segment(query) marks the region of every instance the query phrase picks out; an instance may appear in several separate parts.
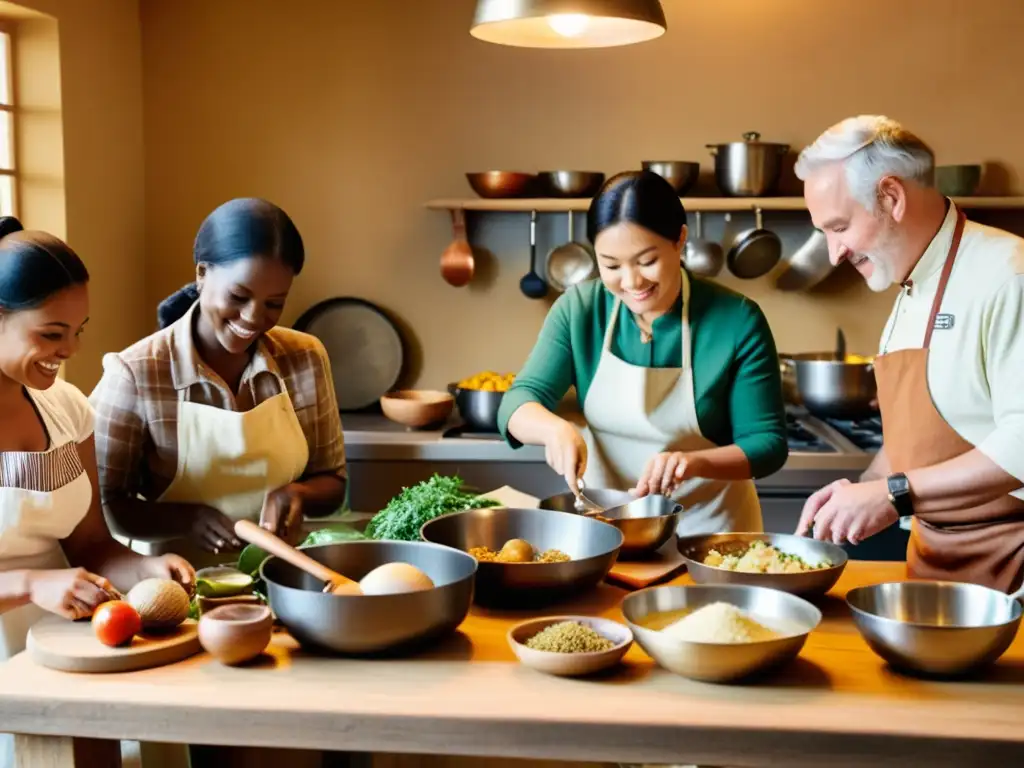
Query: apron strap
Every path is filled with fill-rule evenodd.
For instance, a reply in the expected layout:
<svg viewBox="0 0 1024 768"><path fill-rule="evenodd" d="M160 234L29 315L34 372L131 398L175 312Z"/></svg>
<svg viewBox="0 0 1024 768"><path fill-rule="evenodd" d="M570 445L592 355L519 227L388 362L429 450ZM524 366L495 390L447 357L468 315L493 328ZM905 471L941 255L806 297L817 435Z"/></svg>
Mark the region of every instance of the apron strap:
<svg viewBox="0 0 1024 768"><path fill-rule="evenodd" d="M930 311L923 344L924 349L929 348L935 324L959 248L966 221L966 217L962 210L958 210L957 220L948 254L943 266L935 297Z"/></svg>

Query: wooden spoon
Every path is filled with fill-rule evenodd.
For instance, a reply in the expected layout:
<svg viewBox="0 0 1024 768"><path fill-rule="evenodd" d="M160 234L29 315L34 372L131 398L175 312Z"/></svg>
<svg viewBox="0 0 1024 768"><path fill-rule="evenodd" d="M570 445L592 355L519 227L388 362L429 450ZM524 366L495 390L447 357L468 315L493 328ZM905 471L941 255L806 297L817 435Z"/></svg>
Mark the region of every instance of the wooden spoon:
<svg viewBox="0 0 1024 768"><path fill-rule="evenodd" d="M272 533L247 520L237 520L234 527L236 534L242 539L285 561L325 582L323 591L327 593L353 595L362 593L359 583L325 566L289 544Z"/></svg>
<svg viewBox="0 0 1024 768"><path fill-rule="evenodd" d="M462 287L469 283L473 276L475 263L473 253L466 237L464 214L462 209L456 208L451 210L454 240L444 251L441 258L441 271L443 279L454 287Z"/></svg>

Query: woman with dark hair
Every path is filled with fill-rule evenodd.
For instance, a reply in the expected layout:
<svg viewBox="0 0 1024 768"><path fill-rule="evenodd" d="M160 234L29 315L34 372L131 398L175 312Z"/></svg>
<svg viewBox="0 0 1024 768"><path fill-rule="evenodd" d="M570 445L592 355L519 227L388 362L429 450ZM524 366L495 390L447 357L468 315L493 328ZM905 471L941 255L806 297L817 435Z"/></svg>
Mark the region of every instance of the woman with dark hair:
<svg viewBox="0 0 1024 768"><path fill-rule="evenodd" d="M142 557L111 538L102 513L97 479L92 409L82 392L58 376L62 364L75 354L88 317L88 271L77 255L63 241L45 233L24 231L16 218L0 217L0 425L0 599L0 661L24 650L29 627L49 613L73 620L91 616L95 608L148 577L174 579L191 591L195 577L192 567L180 556ZM12 737L0 734L0 767L14 766Z"/></svg>
<svg viewBox="0 0 1024 768"><path fill-rule="evenodd" d="M680 264L687 235L685 210L673 189L661 176L646 171L622 173L608 180L589 207L587 229L598 259L600 278L573 288L557 299L521 372L500 406L499 427L511 445L544 445L547 462L578 493L578 478L590 487L669 495L686 506L677 531L682 535L728 531L762 531L760 504L752 479L780 470L788 455L782 387L776 348L766 320L756 303L715 283L691 276ZM570 387L575 385L585 424L581 430L553 412Z"/></svg>
<svg viewBox="0 0 1024 768"><path fill-rule="evenodd" d="M242 547L232 528L238 519L249 519L288 539L298 537L303 516L322 516L338 510L345 497L346 469L342 431L329 360L323 345L313 336L277 326L293 280L304 265L304 246L298 230L284 211L263 199L233 199L214 210L200 226L194 245L196 280L163 302L158 311L161 330L118 353L104 356L104 376L90 397L96 410L98 458L103 502L118 535L143 543L157 541L198 565L223 563Z"/></svg>

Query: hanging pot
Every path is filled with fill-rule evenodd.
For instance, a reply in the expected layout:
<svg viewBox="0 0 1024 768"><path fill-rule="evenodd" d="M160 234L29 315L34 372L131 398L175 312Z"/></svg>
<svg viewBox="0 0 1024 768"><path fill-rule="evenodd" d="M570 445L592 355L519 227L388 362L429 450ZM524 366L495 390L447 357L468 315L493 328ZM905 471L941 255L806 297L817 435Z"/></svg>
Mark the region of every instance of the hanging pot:
<svg viewBox="0 0 1024 768"><path fill-rule="evenodd" d="M758 206L755 210L755 227L742 232L738 235L729 249L726 261L731 272L737 277L743 279L752 279L760 277L770 272L780 260L782 248L780 239L775 233L763 228L761 210Z"/></svg>

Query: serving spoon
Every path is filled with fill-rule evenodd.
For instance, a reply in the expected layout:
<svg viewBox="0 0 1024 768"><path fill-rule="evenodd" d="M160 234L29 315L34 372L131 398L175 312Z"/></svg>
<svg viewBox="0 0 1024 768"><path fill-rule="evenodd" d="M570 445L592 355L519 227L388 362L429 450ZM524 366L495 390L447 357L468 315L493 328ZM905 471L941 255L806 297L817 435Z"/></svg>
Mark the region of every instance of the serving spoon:
<svg viewBox="0 0 1024 768"><path fill-rule="evenodd" d="M250 521L242 519L235 522L234 530L240 538L289 563L324 582L323 592L336 595L352 595L363 594L359 583L335 571L312 558L275 535Z"/></svg>

